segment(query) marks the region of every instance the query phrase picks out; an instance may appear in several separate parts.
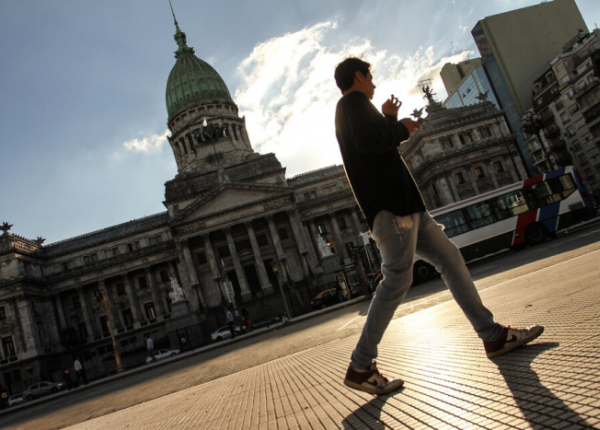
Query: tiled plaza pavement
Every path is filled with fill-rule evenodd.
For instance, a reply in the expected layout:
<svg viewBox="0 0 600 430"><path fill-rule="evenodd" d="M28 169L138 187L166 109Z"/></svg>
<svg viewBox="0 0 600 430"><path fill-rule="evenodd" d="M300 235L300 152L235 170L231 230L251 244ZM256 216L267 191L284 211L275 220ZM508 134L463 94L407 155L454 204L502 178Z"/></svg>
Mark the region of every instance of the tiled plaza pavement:
<svg viewBox="0 0 600 430"><path fill-rule="evenodd" d="M493 311L500 322L521 326L536 323L546 326L546 332L531 345L492 360L486 358L482 346L455 303L451 301L392 321L380 348L379 364L385 373L400 376L406 381L403 389L388 396L377 397L348 389L342 383L350 353L357 340L355 336L332 342L155 400L71 427L81 429L355 429L412 428L561 429L600 428L600 277L598 265L600 252L596 251L583 256L586 270L566 262L487 289L481 293L484 301Z"/></svg>

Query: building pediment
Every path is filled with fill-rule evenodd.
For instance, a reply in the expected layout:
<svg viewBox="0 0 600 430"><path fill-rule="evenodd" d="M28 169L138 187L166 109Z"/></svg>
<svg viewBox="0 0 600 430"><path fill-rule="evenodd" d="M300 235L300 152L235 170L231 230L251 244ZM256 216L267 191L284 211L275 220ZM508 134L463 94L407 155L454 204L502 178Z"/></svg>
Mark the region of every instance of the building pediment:
<svg viewBox="0 0 600 430"><path fill-rule="evenodd" d="M211 217L217 214L239 210L253 206L261 206L261 211L267 201L275 199L279 197L287 197L294 191L289 188L273 185L234 183L226 183L217 188L212 192L197 199L183 209L174 213L174 224L186 223L195 219Z"/></svg>

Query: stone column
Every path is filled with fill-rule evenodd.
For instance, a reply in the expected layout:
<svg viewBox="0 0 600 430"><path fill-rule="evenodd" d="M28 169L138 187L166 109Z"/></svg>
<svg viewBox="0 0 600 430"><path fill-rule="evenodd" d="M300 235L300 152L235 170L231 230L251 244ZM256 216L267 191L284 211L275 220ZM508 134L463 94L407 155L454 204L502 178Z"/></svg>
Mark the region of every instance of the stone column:
<svg viewBox="0 0 600 430"><path fill-rule="evenodd" d="M345 265L353 263L350 258L347 250L343 241L342 237L337 221L335 217L335 213L328 213L332 226L335 240L338 245L338 250L339 254L343 259Z"/></svg>
<svg viewBox="0 0 600 430"><path fill-rule="evenodd" d="M253 229L252 221L248 221L244 223L247 231L250 241L255 259L255 263L258 273L262 289L264 294L267 295L271 294L273 292L273 288L269 280L264 263L262 257L261 251L256 239L255 233Z"/></svg>
<svg viewBox="0 0 600 430"><path fill-rule="evenodd" d="M304 236L306 240L308 251L308 257L311 267L315 267L317 272L322 271L322 269L319 264L320 260L320 256L315 249L314 241L312 236L310 223L313 221L309 219L303 227ZM314 230L314 222L312 227Z"/></svg>
<svg viewBox="0 0 600 430"><path fill-rule="evenodd" d="M83 291L83 287L78 285L77 289L78 293L85 324L88 335L93 337L95 336L95 332L92 325L90 317L89 306L88 302Z"/></svg>
<svg viewBox="0 0 600 430"><path fill-rule="evenodd" d="M132 312L134 327L136 328L140 327L141 322L146 320L143 314L140 309L139 301L136 293L127 274L123 275L123 280L126 292L129 300L130 308Z"/></svg>
<svg viewBox="0 0 600 430"><path fill-rule="evenodd" d="M473 187L475 195L479 195L480 191L477 184L477 179L475 174L473 170L472 171L472 166L468 166L466 170L467 173L469 177L469 179Z"/></svg>
<svg viewBox="0 0 600 430"><path fill-rule="evenodd" d="M21 324L25 343L27 351L35 354L40 346L40 341L33 311L31 307L31 302L24 297L17 305L19 309L19 313L21 317Z"/></svg>
<svg viewBox="0 0 600 430"><path fill-rule="evenodd" d="M519 182L520 180L514 168L515 163L514 159L510 159L512 158L510 154L505 157L504 158L504 163L505 167L509 172L511 175L513 182ZM527 177L526 175L525 178Z"/></svg>
<svg viewBox="0 0 600 430"><path fill-rule="evenodd" d="M163 315L168 312L166 312L164 304L161 297L159 288L155 280L151 267L147 266L145 269L146 277L148 280L149 286L151 289L153 301L155 304L157 315Z"/></svg>
<svg viewBox="0 0 600 430"><path fill-rule="evenodd" d="M68 327L65 319L63 306L62 305L62 301L60 293L57 294L52 296L53 299L56 305L57 312L59 320L59 330L61 330Z"/></svg>
<svg viewBox="0 0 600 430"><path fill-rule="evenodd" d="M362 234L361 224L360 220L358 216L357 209L353 206L350 210L354 225L355 225L356 236L358 236L361 232Z"/></svg>
<svg viewBox="0 0 600 430"><path fill-rule="evenodd" d="M14 336L16 353L19 354L27 351L27 346L24 339L23 328L17 304L15 297L9 299L9 301L11 308L12 317L14 325Z"/></svg>
<svg viewBox="0 0 600 430"><path fill-rule="evenodd" d="M461 199L456 186L456 181L452 178L451 174L446 173L445 179L450 185L454 202L457 202L461 200Z"/></svg>
<svg viewBox="0 0 600 430"><path fill-rule="evenodd" d="M215 282L216 286L219 291L219 296L221 295L220 286L221 273L220 272L219 267L210 238L210 233L206 233L202 235L204 242L205 247L205 251L211 270L213 277L213 282Z"/></svg>
<svg viewBox="0 0 600 430"><path fill-rule="evenodd" d="M482 164L482 165L486 175L489 175L490 179L491 179L495 189L499 188L499 185L497 181L495 169L493 166L483 163Z"/></svg>
<svg viewBox="0 0 600 430"><path fill-rule="evenodd" d="M206 302L203 293L200 288L200 284L199 280L193 260L189 245L187 240L182 240L181 245L187 269L190 276L190 280L192 283L192 288L197 288L199 295L201 303L197 304L203 307ZM184 288L184 284L180 286L185 289L184 290L186 294L186 300L189 301L192 296L189 291Z"/></svg>
<svg viewBox="0 0 600 430"><path fill-rule="evenodd" d="M318 243L317 239L319 235L315 226L314 222L311 218L310 220L308 220L309 229L311 237L313 243L316 244ZM319 262L323 256L320 253L320 252L317 245L317 258Z"/></svg>
<svg viewBox="0 0 600 430"><path fill-rule="evenodd" d="M242 267L240 262L232 235L229 227L224 229L229 249L240 287L242 301L247 301L252 299L252 295L250 290Z"/></svg>
<svg viewBox="0 0 600 430"><path fill-rule="evenodd" d="M268 215L264 218L266 218L268 223L269 229L275 249L278 260L282 263L286 258L286 256L282 247L272 215ZM281 274L281 278L284 283L287 279L287 272L284 264L279 264L279 270Z"/></svg>
<svg viewBox="0 0 600 430"><path fill-rule="evenodd" d="M301 226L299 222L296 217L297 213L293 210L286 210L287 214L289 218L295 240L298 247L299 252L301 256L300 258L304 276L305 278L309 278L312 270L313 274L314 272L313 268L309 268L309 264L304 256L308 253L303 239L301 235Z"/></svg>

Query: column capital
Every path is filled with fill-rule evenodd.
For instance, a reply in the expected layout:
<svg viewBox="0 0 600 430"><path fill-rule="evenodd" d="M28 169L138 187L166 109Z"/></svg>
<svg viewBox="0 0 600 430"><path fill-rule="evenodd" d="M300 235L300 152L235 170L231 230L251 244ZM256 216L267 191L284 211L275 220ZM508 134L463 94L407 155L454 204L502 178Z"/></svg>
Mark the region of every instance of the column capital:
<svg viewBox="0 0 600 430"><path fill-rule="evenodd" d="M226 235L231 235L231 227L229 226L225 227L223 227L222 230L224 231Z"/></svg>
<svg viewBox="0 0 600 430"><path fill-rule="evenodd" d="M204 241L210 240L210 234L211 233L207 232L201 235Z"/></svg>
<svg viewBox="0 0 600 430"><path fill-rule="evenodd" d="M263 217L269 222L273 222L273 214L268 214Z"/></svg>
<svg viewBox="0 0 600 430"><path fill-rule="evenodd" d="M246 228L253 228L253 221L251 220L246 220L248 221L244 221L244 223L243 223Z"/></svg>

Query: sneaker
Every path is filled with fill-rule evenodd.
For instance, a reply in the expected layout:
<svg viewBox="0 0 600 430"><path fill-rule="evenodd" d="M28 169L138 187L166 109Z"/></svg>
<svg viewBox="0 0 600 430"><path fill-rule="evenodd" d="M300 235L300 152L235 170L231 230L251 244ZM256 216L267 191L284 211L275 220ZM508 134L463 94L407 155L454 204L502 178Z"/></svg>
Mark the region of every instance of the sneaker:
<svg viewBox="0 0 600 430"><path fill-rule="evenodd" d="M527 343L539 337L544 332L544 327L536 325L522 329L516 328L512 328L509 326L504 326L501 334L494 340L485 340L483 341L486 352L488 358L492 358L501 355Z"/></svg>
<svg viewBox="0 0 600 430"><path fill-rule="evenodd" d="M386 394L402 387L404 381L400 379L393 379L391 380L381 374L377 368L376 362L374 361L366 372L360 372L355 370L352 365L349 366L346 375L344 382L346 386L372 394L378 395L382 394Z"/></svg>

